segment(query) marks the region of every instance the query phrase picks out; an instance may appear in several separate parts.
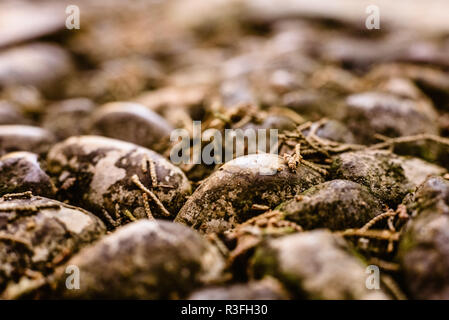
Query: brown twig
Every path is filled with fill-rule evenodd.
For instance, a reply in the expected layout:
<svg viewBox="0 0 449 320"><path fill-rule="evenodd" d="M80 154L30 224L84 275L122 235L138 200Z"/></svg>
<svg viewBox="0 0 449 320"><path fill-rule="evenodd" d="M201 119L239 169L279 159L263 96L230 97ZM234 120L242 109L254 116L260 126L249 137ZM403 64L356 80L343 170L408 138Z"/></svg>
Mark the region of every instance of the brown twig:
<svg viewBox="0 0 449 320"><path fill-rule="evenodd" d="M171 215L170 213L165 207L155 194L150 190L144 186L136 174L131 177L133 182L137 187L150 196L150 197L156 205L166 217Z"/></svg>

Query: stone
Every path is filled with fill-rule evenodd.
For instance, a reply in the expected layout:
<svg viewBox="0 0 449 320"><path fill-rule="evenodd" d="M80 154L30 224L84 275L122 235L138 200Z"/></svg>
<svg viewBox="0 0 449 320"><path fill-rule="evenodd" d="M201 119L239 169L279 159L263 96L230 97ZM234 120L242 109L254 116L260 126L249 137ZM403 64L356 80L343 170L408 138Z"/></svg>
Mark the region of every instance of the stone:
<svg viewBox="0 0 449 320"><path fill-rule="evenodd" d="M414 186L410 182L406 176L399 157L391 152L380 150L365 150L367 151L346 152L335 156L330 170L332 179L343 179L352 181L368 187L371 193L387 204L393 206L401 202L407 193L412 190Z"/></svg>
<svg viewBox="0 0 449 320"><path fill-rule="evenodd" d="M252 210L253 204L264 205L272 208L291 196L303 191L314 185L323 182L322 176L314 170L301 165L296 172L291 171L280 156L272 154L253 154L239 157L226 163L205 180L201 184L182 207L175 220L198 230L203 233L218 232L230 229L256 215L258 211Z"/></svg>
<svg viewBox="0 0 449 320"><path fill-rule="evenodd" d="M98 108L92 115L90 121L90 134L99 135L122 140L134 143L153 150L163 150L165 145L169 141L171 133L174 129L164 118L140 104L127 102L112 102L104 105Z"/></svg>
<svg viewBox="0 0 449 320"><path fill-rule="evenodd" d="M401 157L401 164L404 170L404 173L408 180L416 187L420 185L430 176L437 176L445 174L448 171L442 167L432 163L430 163L419 158L411 157Z"/></svg>
<svg viewBox="0 0 449 320"><path fill-rule="evenodd" d="M273 278L269 277L264 278L264 279L256 281L250 281L247 283L235 284L227 286L206 288L195 291L187 298L190 300L284 300L289 299L289 295L283 287L281 283Z"/></svg>
<svg viewBox="0 0 449 320"><path fill-rule="evenodd" d="M47 43L39 43L37 42L7 49L1 52L0 57L0 86L19 85L31 85L48 93L55 94L60 94L59 89L60 81L65 77L73 70L73 64L69 55L64 49L56 45Z"/></svg>
<svg viewBox="0 0 449 320"><path fill-rule="evenodd" d="M89 99L85 98L73 98L56 102L46 108L42 123L42 127L52 132L56 136L58 140L62 140L72 136L82 135L87 133L89 116L95 108L95 103Z"/></svg>
<svg viewBox="0 0 449 320"><path fill-rule="evenodd" d="M0 125L0 155L10 152L19 151L28 151L40 154L45 154L53 143L54 143L55 139L52 133L44 129L38 127L25 125Z"/></svg>
<svg viewBox="0 0 449 320"><path fill-rule="evenodd" d="M268 275L279 279L283 284L296 298L325 300L350 299L388 299L387 295L381 290L369 290L366 286L367 276L364 263L350 252L343 238L332 234L326 230L315 230L307 232L290 235L268 241L257 249L254 255L251 269L255 277L259 278Z"/></svg>
<svg viewBox="0 0 449 320"><path fill-rule="evenodd" d="M285 202L276 208L283 213L285 218L300 225L303 229L327 228L331 230L343 230L351 228L360 228L373 218L383 212L382 202L370 193L368 188L352 181L336 179L314 186L292 199Z"/></svg>
<svg viewBox="0 0 449 320"><path fill-rule="evenodd" d="M4 290L3 297L10 299L18 297L34 288L32 279L39 282L52 273L55 267L62 264L81 248L100 238L106 231L104 224L97 217L86 211L57 201L42 197L34 196L29 192L28 193L7 195L0 198L0 293ZM27 279L32 281L27 283Z"/></svg>
<svg viewBox="0 0 449 320"><path fill-rule="evenodd" d="M354 136L350 130L341 122L337 120L333 120L329 119L316 130L316 135L321 138L329 140L334 141L350 144L355 144L356 140ZM303 132L306 136L310 130L304 130Z"/></svg>
<svg viewBox="0 0 449 320"><path fill-rule="evenodd" d="M25 152L13 152L0 157L0 195L11 193L18 193L30 191L35 195L38 195L53 198L57 190L52 181L42 168L38 160L38 155L33 153Z"/></svg>
<svg viewBox="0 0 449 320"><path fill-rule="evenodd" d="M18 107L14 105L14 104L4 100L0 100L0 125L21 124L27 124L28 122L20 111Z"/></svg>
<svg viewBox="0 0 449 320"><path fill-rule="evenodd" d="M431 104L424 100L414 100L401 97L391 94L372 91L350 95L346 100L346 111L344 119L348 127L360 143L371 143L376 142L375 134L379 134L390 137L394 137L414 135L423 133L438 134L438 128L436 122L437 116L436 112Z"/></svg>
<svg viewBox="0 0 449 320"><path fill-rule="evenodd" d="M79 266L80 274L80 290L67 290L65 286L66 276L63 268L57 272L55 284L56 288L53 294L57 298L74 299L175 299L184 298L193 290L204 285L222 282L222 273L224 266L224 261L217 249L210 244L198 234L185 226L170 222L157 220L153 221L141 220L124 226L110 234L92 246L83 250L66 264Z"/></svg>
<svg viewBox="0 0 449 320"><path fill-rule="evenodd" d="M416 191L413 196L413 202L408 204L408 210L412 215L412 219L405 225L400 241L397 256L400 263L405 286L411 298L418 299L449 299L449 228L449 181L439 177L429 177Z"/></svg>
<svg viewBox="0 0 449 320"><path fill-rule="evenodd" d="M153 216L157 218L173 218L184 203L191 190L190 183L180 169L172 164L165 158L153 151L128 142L97 136L80 136L69 138L53 146L47 157L48 171L57 180L58 196L91 211L102 218L110 228L141 218L147 218ZM146 208L148 203L151 213ZM151 192L144 192L144 188ZM151 193L156 197L153 199ZM144 194L148 197L146 201Z"/></svg>

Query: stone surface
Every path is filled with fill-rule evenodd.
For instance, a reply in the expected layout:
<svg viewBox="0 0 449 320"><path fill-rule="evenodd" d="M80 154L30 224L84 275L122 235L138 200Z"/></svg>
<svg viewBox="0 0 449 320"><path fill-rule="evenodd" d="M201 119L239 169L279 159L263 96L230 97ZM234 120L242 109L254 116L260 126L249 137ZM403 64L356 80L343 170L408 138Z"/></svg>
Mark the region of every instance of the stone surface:
<svg viewBox="0 0 449 320"><path fill-rule="evenodd" d="M316 130L316 135L321 138L344 143L352 144L356 142L355 138L351 131L341 122L336 120L328 120ZM304 133L306 136L309 131L305 129Z"/></svg>
<svg viewBox="0 0 449 320"><path fill-rule="evenodd" d="M393 137L412 135L423 133L438 134L438 129L436 121L437 115L432 105L425 101L408 99L399 97L392 94L376 92L366 92L349 96L346 101L347 107L345 117L345 121L348 127L354 134L358 141L362 143L372 143L376 141L374 134L381 134L386 136Z"/></svg>
<svg viewBox="0 0 449 320"><path fill-rule="evenodd" d="M0 157L0 196L9 193L17 193L31 191L34 195L38 195L48 197L53 197L56 192L56 188L50 178L45 172L38 161L38 155L27 152L13 152Z"/></svg>
<svg viewBox="0 0 449 320"><path fill-rule="evenodd" d="M404 170L404 173L408 180L416 187L423 183L429 176L438 175L442 175L448 171L444 168L439 166L425 161L418 158L410 157L402 157L401 160L401 164Z"/></svg>
<svg viewBox="0 0 449 320"><path fill-rule="evenodd" d="M381 201L372 195L368 188L352 181L342 180L332 180L312 187L293 199L283 203L277 209L284 213L285 219L295 222L305 229L326 228L333 230L342 230L352 228L360 228L377 215L383 212Z"/></svg>
<svg viewBox="0 0 449 320"><path fill-rule="evenodd" d="M411 297L417 299L449 299L449 293L449 204L449 181L439 177L429 177L416 191L413 195L412 202L408 203L408 209L412 216L412 220L408 222L401 237L398 253L398 258L401 264L406 288Z"/></svg>
<svg viewBox="0 0 449 320"><path fill-rule="evenodd" d="M24 117L17 106L4 100L0 100L0 125L19 124L26 124L28 121Z"/></svg>
<svg viewBox="0 0 449 320"><path fill-rule="evenodd" d="M196 291L191 294L187 299L194 300L284 300L289 299L289 295L278 281L272 278L268 277L259 281L253 281L243 284L236 284L228 286L207 288Z"/></svg>
<svg viewBox="0 0 449 320"><path fill-rule="evenodd" d="M364 264L349 252L343 239L325 230L316 230L282 237L269 241L257 249L253 259L252 271L257 278L266 275L277 277L296 298L315 299L385 299L389 297L381 290L368 290L365 284L367 277Z"/></svg>
<svg viewBox="0 0 449 320"><path fill-rule="evenodd" d="M85 98L74 98L72 99L68 99L56 102L46 108L42 123L42 127L52 132L56 136L58 140L62 140L71 136L86 134L89 125L88 120L89 116L95 107L95 103L89 99Z"/></svg>
<svg viewBox="0 0 449 320"><path fill-rule="evenodd" d="M147 218L145 207L144 193L132 179L135 174L143 185L152 191L168 212L164 212L148 194L149 206L154 217L173 218L184 203L191 189L190 184L182 171L156 152L127 142L98 136L81 136L69 138L55 145L50 151L47 157L48 169L51 175L56 178L60 197L86 208L104 219L110 228L141 218ZM151 176L152 166L154 170L155 186Z"/></svg>
<svg viewBox="0 0 449 320"><path fill-rule="evenodd" d="M5 196L0 199L0 292L5 288L4 294L6 298L13 298L27 293L28 289L33 289L33 280L39 281L53 272L53 268L64 262L82 247L91 243L101 237L106 231L104 224L96 217L87 211L52 200L43 197L33 196L29 193Z"/></svg>
<svg viewBox="0 0 449 320"><path fill-rule="evenodd" d="M55 139L52 133L44 129L35 126L17 125L0 125L0 155L10 152L17 151L28 151L40 154L45 154L55 140Z"/></svg>
<svg viewBox="0 0 449 320"><path fill-rule="evenodd" d="M169 140L171 133L174 129L164 118L140 104L127 102L112 102L104 105L98 108L93 114L90 120L90 134L99 135L122 140L134 143L153 150L162 150L164 146Z"/></svg>
<svg viewBox="0 0 449 320"><path fill-rule="evenodd" d="M414 187L407 178L398 156L387 151L367 150L368 151L347 152L335 156L331 169L331 175L333 179L344 179L356 182L369 188L372 193L387 204L392 205L400 203L405 195Z"/></svg>
<svg viewBox="0 0 449 320"><path fill-rule="evenodd" d="M29 85L34 86L47 92L55 94L60 81L72 71L73 67L71 58L65 50L57 45L45 43L31 43L2 51L0 55L0 85L4 86L11 85Z"/></svg>
<svg viewBox="0 0 449 320"><path fill-rule="evenodd" d="M292 172L284 163L281 157L273 154L255 154L239 157L224 164L220 169L204 180L187 201L180 211L175 221L185 224L205 233L225 231L261 212L252 210L253 204L265 205L272 208L291 196L323 181L321 175L308 167L300 166L296 172Z"/></svg>
<svg viewBox="0 0 449 320"><path fill-rule="evenodd" d="M202 285L220 283L224 262L219 252L198 234L186 227L175 223L164 221L151 221L144 220L132 223L117 230L90 247L83 250L66 264L80 267L80 290L67 290L65 286L66 276L63 269L57 272L55 297L61 298L78 299L168 299L185 298L188 293Z"/></svg>

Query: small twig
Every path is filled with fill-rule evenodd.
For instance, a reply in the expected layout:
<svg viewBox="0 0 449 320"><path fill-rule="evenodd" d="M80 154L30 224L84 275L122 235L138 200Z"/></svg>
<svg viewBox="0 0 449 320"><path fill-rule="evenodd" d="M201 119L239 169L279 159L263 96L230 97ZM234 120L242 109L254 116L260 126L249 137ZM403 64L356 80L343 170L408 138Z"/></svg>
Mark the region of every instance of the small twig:
<svg viewBox="0 0 449 320"><path fill-rule="evenodd" d="M313 149L314 149L324 155L328 157L330 157L329 153L324 149L319 146L320 145L315 144L310 137L306 137L301 132L300 134L305 141L307 141L308 145Z"/></svg>
<svg viewBox="0 0 449 320"><path fill-rule="evenodd" d="M397 208L398 216L401 219L405 220L409 219L409 216L407 212L407 207L403 204L399 204Z"/></svg>
<svg viewBox="0 0 449 320"><path fill-rule="evenodd" d="M133 214L127 209L123 209L125 210L122 210L126 217L127 217L132 221L137 221L137 217L136 219Z"/></svg>
<svg viewBox="0 0 449 320"><path fill-rule="evenodd" d="M109 223L110 224L114 227L117 227L118 225L118 224L110 215L107 210L103 209L101 211L104 217Z"/></svg>
<svg viewBox="0 0 449 320"><path fill-rule="evenodd" d="M304 165L309 167L313 169L323 175L326 176L328 175L328 171L320 167L316 164L311 162L304 159L301 159L300 162L301 163Z"/></svg>
<svg viewBox="0 0 449 320"><path fill-rule="evenodd" d="M59 204L55 202L50 202L52 203L44 203L33 205L21 205L19 206L13 203L13 204L0 205L0 211L8 212L13 211L30 211L34 212L39 210L40 209L60 208Z"/></svg>
<svg viewBox="0 0 449 320"><path fill-rule="evenodd" d="M156 205L166 217L171 215L169 211L166 209L162 203L154 193L150 190L144 186L136 174L131 177L133 182L137 187L150 196L153 201Z"/></svg>
<svg viewBox="0 0 449 320"><path fill-rule="evenodd" d="M310 128L312 124L312 122L308 121L300 125L295 129L300 132L303 131L304 131Z"/></svg>
<svg viewBox="0 0 449 320"><path fill-rule="evenodd" d="M376 265L382 269L388 271L392 272L396 272L400 270L400 268L399 264L382 260L378 258L374 257L371 257L369 261L370 264Z"/></svg>
<svg viewBox="0 0 449 320"><path fill-rule="evenodd" d="M236 123L233 126L234 129L237 129L242 127L252 121L252 116L250 115L246 115Z"/></svg>
<svg viewBox="0 0 449 320"><path fill-rule="evenodd" d="M381 281L394 297L395 299L400 300L407 300L407 298L405 294L402 291L394 280L388 275L383 274L381 277Z"/></svg>
<svg viewBox="0 0 449 320"><path fill-rule="evenodd" d="M398 241L399 239L400 233L398 232L394 232L394 233L388 230L364 230L366 231L359 229L347 229L347 230L338 232L336 233L345 236L354 236L370 238L380 240L394 241Z"/></svg>
<svg viewBox="0 0 449 320"><path fill-rule="evenodd" d="M144 207L147 217L149 220L153 220L155 219L153 215L152 214L148 201L149 201L148 196L146 193L142 192L142 195Z"/></svg>
<svg viewBox="0 0 449 320"><path fill-rule="evenodd" d="M144 156L141 161L142 161L141 166L142 171L143 173L147 173L148 169L148 161L147 157Z"/></svg>
<svg viewBox="0 0 449 320"><path fill-rule="evenodd" d="M152 159L148 159L149 166L150 172L151 182L152 180L152 186L153 188L158 186L158 180L155 165L153 160Z"/></svg>
<svg viewBox="0 0 449 320"><path fill-rule="evenodd" d="M396 216L390 216L387 220L388 226L390 230L390 231L394 232L396 231L396 227L395 229L393 222L394 222L394 217Z"/></svg>
<svg viewBox="0 0 449 320"><path fill-rule="evenodd" d="M230 252L229 250L223 242L217 235L216 233L212 233L208 235L208 237L216 246L224 257L228 256Z"/></svg>
<svg viewBox="0 0 449 320"><path fill-rule="evenodd" d="M6 200L18 199L22 198L23 199L29 199L33 196L32 191L27 191L25 192L17 193L13 193L5 194L1 197Z"/></svg>
<svg viewBox="0 0 449 320"><path fill-rule="evenodd" d="M379 221L380 221L388 217L391 217L397 214L392 210L390 209L385 212L376 216L373 218L361 228L360 229L361 232L367 231L369 229L375 224Z"/></svg>
<svg viewBox="0 0 449 320"><path fill-rule="evenodd" d="M429 134L419 134L417 135L409 136L405 136L393 138L389 138L389 139L383 142L372 145L367 148L370 149L382 149L390 146L396 144L406 143L419 141L422 140L428 140L436 142L444 145L449 146L449 139L435 135Z"/></svg>
<svg viewBox="0 0 449 320"><path fill-rule="evenodd" d="M257 204L253 204L251 208L253 210L262 211L266 211L270 209L270 207L266 205Z"/></svg>

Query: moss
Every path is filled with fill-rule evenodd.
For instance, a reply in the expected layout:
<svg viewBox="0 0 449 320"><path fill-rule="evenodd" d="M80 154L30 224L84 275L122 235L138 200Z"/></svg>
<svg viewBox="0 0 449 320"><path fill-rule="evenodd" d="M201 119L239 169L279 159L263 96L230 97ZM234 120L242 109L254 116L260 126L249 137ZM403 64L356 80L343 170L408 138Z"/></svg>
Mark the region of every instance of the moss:
<svg viewBox="0 0 449 320"><path fill-rule="evenodd" d="M382 204L377 198L373 196L367 188L354 182L345 180L333 180L318 185L311 188L302 193L300 197L285 202L277 209L285 214L285 219L295 222L300 225L305 229L324 228L328 228L332 230L343 230L349 228L356 228L361 227L370 220L383 211Z"/></svg>
<svg viewBox="0 0 449 320"><path fill-rule="evenodd" d="M395 155L386 151L360 151L356 152L349 152L341 154L335 157L330 171L332 179L345 179L359 183L369 188L373 194L390 206L394 206L401 202L407 193L410 187L410 182L405 175L404 170L400 163L400 159Z"/></svg>

